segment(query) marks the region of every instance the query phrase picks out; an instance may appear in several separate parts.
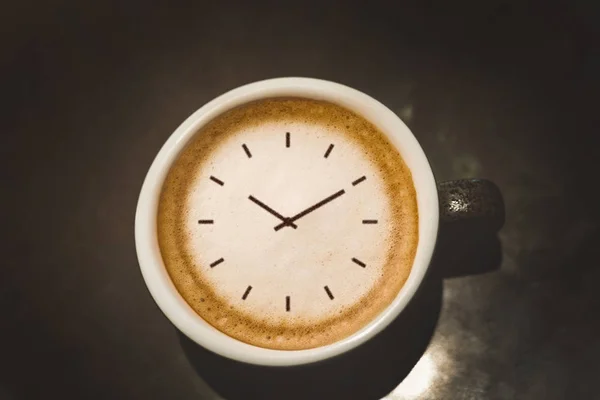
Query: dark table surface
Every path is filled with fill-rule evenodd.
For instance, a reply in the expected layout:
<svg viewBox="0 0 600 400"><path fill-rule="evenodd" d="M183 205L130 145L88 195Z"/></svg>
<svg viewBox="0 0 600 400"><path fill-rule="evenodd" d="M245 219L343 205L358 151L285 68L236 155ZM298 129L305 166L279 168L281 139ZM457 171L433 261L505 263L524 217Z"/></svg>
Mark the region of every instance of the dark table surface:
<svg viewBox="0 0 600 400"><path fill-rule="evenodd" d="M1 151L3 237L0 276L0 399L149 399L347 398L430 399L597 399L600 370L600 233L597 188L598 79L598 7L587 2L456 1L420 7L420 2L369 3L357 8L348 2L277 2L256 4L213 2L25 2L4 5L1 15L2 142ZM498 237L441 238L432 273L414 302L390 329L351 355L314 366L276 370L237 364L208 353L182 337L157 308L142 282L135 253L133 232L135 203L146 171L158 150L177 125L204 103L227 90L252 81L279 76L309 76L341 82L378 98L404 119L422 145L439 180L483 176L496 182L504 194L508 219Z"/></svg>

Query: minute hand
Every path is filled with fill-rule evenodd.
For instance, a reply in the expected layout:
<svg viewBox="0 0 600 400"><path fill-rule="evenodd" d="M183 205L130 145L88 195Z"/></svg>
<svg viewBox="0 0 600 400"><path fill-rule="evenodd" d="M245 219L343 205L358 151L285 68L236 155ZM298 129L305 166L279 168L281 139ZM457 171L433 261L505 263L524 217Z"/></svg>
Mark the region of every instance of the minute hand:
<svg viewBox="0 0 600 400"><path fill-rule="evenodd" d="M328 197L308 208L296 215L292 217L287 221L281 223L273 228L277 231L284 227L294 223L294 222L312 212L335 199L339 197L345 193L343 189L339 191Z"/></svg>

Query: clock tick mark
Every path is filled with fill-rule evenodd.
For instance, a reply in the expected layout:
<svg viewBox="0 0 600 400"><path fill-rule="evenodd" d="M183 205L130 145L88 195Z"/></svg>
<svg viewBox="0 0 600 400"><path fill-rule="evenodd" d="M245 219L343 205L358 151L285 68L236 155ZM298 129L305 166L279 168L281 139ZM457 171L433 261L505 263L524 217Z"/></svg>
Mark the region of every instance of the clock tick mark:
<svg viewBox="0 0 600 400"><path fill-rule="evenodd" d="M351 185L355 186L359 184L367 179L366 176L363 176L361 177L351 183L353 184Z"/></svg>
<svg viewBox="0 0 600 400"><path fill-rule="evenodd" d="M324 158L328 158L328 157L333 149L334 148L334 144L330 144L325 154L324 153Z"/></svg>
<svg viewBox="0 0 600 400"><path fill-rule="evenodd" d="M213 176L210 176L210 179L214 182L222 186L224 185L224 182L217 178Z"/></svg>
<svg viewBox="0 0 600 400"><path fill-rule="evenodd" d="M352 261L363 268L367 267L366 266L366 264L356 258L352 258Z"/></svg>
<svg viewBox="0 0 600 400"><path fill-rule="evenodd" d="M252 158L252 155L246 144L243 144L242 146L248 158Z"/></svg>
<svg viewBox="0 0 600 400"><path fill-rule="evenodd" d="M367 219L366 220L362 220L362 223L365 224L377 224L378 222L378 220L372 219L373 220Z"/></svg>
<svg viewBox="0 0 600 400"><path fill-rule="evenodd" d="M331 300L334 300L334 297L332 293L328 287L329 286L324 286L324 290L325 290L328 296Z"/></svg>
<svg viewBox="0 0 600 400"><path fill-rule="evenodd" d="M198 220L198 224L213 224L214 222L214 220Z"/></svg>
<svg viewBox="0 0 600 400"><path fill-rule="evenodd" d="M242 297L242 300L246 300L246 298L247 298L249 294L252 289L252 286L248 286Z"/></svg>
<svg viewBox="0 0 600 400"><path fill-rule="evenodd" d="M210 267L213 268L218 265L222 263L223 261L224 263L224 259L222 258L219 259L210 264Z"/></svg>
<svg viewBox="0 0 600 400"><path fill-rule="evenodd" d="M286 296L286 312L289 312L291 308L291 305L290 296Z"/></svg>
<svg viewBox="0 0 600 400"><path fill-rule="evenodd" d="M291 145L291 141L290 132L286 132L286 148L289 148Z"/></svg>

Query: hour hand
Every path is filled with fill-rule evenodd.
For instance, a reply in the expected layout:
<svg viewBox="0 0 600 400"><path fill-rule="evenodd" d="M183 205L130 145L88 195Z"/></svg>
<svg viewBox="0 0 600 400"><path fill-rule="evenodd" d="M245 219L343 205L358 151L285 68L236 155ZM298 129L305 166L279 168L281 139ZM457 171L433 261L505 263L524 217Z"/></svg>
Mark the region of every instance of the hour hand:
<svg viewBox="0 0 600 400"><path fill-rule="evenodd" d="M285 225L286 226L290 226L296 230L297 226L290 218L287 218L283 216L262 202L254 197L254 196L251 195L247 198L268 212L282 221Z"/></svg>

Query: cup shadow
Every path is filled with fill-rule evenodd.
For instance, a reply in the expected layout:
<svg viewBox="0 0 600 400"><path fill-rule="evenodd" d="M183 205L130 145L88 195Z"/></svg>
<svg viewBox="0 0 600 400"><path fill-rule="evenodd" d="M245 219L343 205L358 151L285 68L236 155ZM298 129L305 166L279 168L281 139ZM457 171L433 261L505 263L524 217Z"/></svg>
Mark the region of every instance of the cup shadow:
<svg viewBox="0 0 600 400"><path fill-rule="evenodd" d="M375 337L352 351L334 358L309 365L292 367L263 367L233 361L215 354L201 347L178 331L181 345L191 365L205 382L226 399L300 399L315 398L380 399L389 393L401 383L424 353L435 331L442 304L443 278L490 271L498 268L501 258L501 246L496 234L466 236L463 231L458 235L454 227L442 228L430 270L415 297L393 323Z"/></svg>

